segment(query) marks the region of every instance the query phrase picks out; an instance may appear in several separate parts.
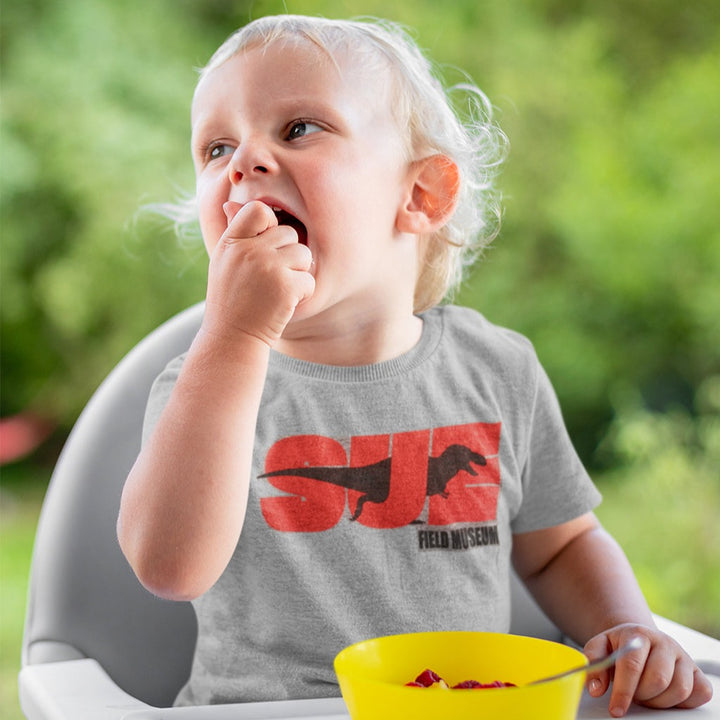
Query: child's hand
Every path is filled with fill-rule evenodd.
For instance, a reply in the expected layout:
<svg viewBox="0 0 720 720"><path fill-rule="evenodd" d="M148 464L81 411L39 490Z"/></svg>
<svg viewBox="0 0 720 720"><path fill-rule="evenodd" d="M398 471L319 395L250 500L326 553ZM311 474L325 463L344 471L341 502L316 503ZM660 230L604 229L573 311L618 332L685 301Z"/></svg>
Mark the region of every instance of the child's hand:
<svg viewBox="0 0 720 720"><path fill-rule="evenodd" d="M614 668L588 674L587 681L588 692L596 698L606 692L611 680L613 685L609 703L610 712L615 718L625 715L632 701L653 708L666 708L673 707L692 708L706 703L713 695L712 685L691 659L672 638L656 629L644 625L622 624L593 637L584 647L584 652L591 661L599 659L638 636L643 642L642 648L630 652L618 660Z"/></svg>
<svg viewBox="0 0 720 720"><path fill-rule="evenodd" d="M297 232L291 227L279 224L272 209L258 200L243 205L233 202L226 203L224 208L229 220L227 229L218 241L211 254L204 328L211 333L231 337L239 332L259 339L272 347L280 337L299 303L314 292L314 278L309 272L312 262L311 250L298 242Z"/></svg>

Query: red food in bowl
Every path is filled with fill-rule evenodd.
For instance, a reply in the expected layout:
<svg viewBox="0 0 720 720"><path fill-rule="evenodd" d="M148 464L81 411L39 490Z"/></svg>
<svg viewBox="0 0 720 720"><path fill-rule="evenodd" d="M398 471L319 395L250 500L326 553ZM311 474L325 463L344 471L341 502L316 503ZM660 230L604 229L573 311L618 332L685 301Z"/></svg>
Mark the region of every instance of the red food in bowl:
<svg viewBox="0 0 720 720"><path fill-rule="evenodd" d="M428 668L418 675L415 680L404 684L408 687L418 687L427 688L436 685L442 688L448 689L449 687L445 681L435 672ZM467 680L452 686L452 689L485 689L509 687L516 687L515 683L503 682L498 680L488 683L482 683L476 680Z"/></svg>

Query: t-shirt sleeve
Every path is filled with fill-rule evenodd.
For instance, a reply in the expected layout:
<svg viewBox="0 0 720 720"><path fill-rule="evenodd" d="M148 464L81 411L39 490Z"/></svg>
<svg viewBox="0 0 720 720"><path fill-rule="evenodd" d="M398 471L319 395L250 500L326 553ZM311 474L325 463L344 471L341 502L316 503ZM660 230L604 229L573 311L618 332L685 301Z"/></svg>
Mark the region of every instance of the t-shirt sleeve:
<svg viewBox="0 0 720 720"><path fill-rule="evenodd" d="M522 469L521 479L523 492L522 504L512 523L512 533L526 532L564 523L590 511L598 505L602 499L576 452L563 421L561 410L554 390L546 373L538 361L536 389L531 415L526 459Z"/></svg>
<svg viewBox="0 0 720 720"><path fill-rule="evenodd" d="M142 447L146 444L153 430L169 399L176 382L185 356L183 355L172 360L154 381L149 394L144 417L142 436Z"/></svg>

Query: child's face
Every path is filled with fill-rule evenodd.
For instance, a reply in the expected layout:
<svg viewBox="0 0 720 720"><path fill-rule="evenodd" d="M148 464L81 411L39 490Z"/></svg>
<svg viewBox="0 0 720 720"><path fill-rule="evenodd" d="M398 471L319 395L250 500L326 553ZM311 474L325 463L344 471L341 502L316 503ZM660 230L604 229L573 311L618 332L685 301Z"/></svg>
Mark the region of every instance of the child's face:
<svg viewBox="0 0 720 720"><path fill-rule="evenodd" d="M417 266L417 239L398 230L397 212L408 196L410 171L400 134L392 116L388 77L371 77L343 57L337 58L339 70L326 55L307 42L277 43L241 52L205 77L198 86L192 107L192 139L200 223L206 247L211 253L229 222L222 206L228 199L243 204L255 199L281 209L298 220L279 217L281 224L292 224L313 254L316 293L295 312L307 316L338 307L369 308L373 304L398 301L387 293L409 292L411 305Z"/></svg>

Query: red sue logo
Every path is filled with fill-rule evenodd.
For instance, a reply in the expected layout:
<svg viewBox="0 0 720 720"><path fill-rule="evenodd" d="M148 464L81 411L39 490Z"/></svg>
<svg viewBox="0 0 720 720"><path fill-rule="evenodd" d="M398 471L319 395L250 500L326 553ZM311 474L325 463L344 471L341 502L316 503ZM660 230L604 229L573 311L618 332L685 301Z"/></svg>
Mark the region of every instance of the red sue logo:
<svg viewBox="0 0 720 720"><path fill-rule="evenodd" d="M261 499L261 510L269 527L282 532L321 532L334 527L349 507L351 520L372 528L395 528L408 525L418 518L428 502L427 525L495 521L500 483L498 456L501 423L474 423L433 429L384 435L351 437L349 456L341 443L331 438L315 435L303 435L284 438L275 443L267 453L265 471L260 477L288 495L283 497L266 497Z"/></svg>

